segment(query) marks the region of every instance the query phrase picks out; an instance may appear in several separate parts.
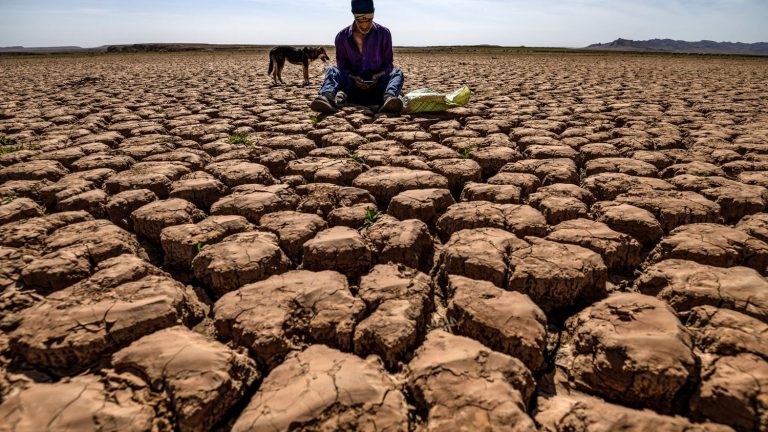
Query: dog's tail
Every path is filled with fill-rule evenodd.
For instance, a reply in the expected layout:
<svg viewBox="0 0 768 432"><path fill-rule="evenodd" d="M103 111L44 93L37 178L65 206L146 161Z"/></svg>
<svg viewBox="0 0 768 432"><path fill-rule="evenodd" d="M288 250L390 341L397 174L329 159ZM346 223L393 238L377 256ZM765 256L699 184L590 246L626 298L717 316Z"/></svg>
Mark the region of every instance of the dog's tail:
<svg viewBox="0 0 768 432"><path fill-rule="evenodd" d="M272 54L270 54L270 60L267 74L270 75L272 74L274 65L273 66L274 60L274 58Z"/></svg>

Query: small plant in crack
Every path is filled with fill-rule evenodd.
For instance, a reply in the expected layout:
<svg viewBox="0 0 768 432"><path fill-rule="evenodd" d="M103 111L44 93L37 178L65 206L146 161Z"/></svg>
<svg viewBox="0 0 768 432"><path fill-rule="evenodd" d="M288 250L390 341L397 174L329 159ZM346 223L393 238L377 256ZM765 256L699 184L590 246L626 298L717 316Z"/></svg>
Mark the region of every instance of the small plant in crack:
<svg viewBox="0 0 768 432"><path fill-rule="evenodd" d="M314 115L310 117L310 121L313 126L316 125L319 121L319 117L316 115Z"/></svg>
<svg viewBox="0 0 768 432"><path fill-rule="evenodd" d="M7 204L16 199L18 197L17 196L14 192L10 191L11 192L6 192L1 195L0 198L0 204Z"/></svg>
<svg viewBox="0 0 768 432"><path fill-rule="evenodd" d="M364 222L361 228L360 227L361 230L367 228L371 226L381 217L381 213L377 211L370 209L366 209L366 212Z"/></svg>
<svg viewBox="0 0 768 432"><path fill-rule="evenodd" d="M250 141L246 135L242 134L236 134L234 135L230 135L227 140L228 145L229 144L243 144L249 146L253 146L253 142Z"/></svg>
<svg viewBox="0 0 768 432"><path fill-rule="evenodd" d="M197 242L196 248L197 246L197 252L198 254L202 252L204 246L203 246L201 242Z"/></svg>
<svg viewBox="0 0 768 432"><path fill-rule="evenodd" d="M22 150L24 149L24 145L20 144L15 140L4 137L0 137L0 154L7 154Z"/></svg>
<svg viewBox="0 0 768 432"><path fill-rule="evenodd" d="M472 153L474 150L476 146L475 144L471 144L466 147L462 148L461 155L463 159L469 159L472 157Z"/></svg>
<svg viewBox="0 0 768 432"><path fill-rule="evenodd" d="M349 158L361 164L365 164L365 162L363 158L357 154L355 153L350 153L349 156Z"/></svg>

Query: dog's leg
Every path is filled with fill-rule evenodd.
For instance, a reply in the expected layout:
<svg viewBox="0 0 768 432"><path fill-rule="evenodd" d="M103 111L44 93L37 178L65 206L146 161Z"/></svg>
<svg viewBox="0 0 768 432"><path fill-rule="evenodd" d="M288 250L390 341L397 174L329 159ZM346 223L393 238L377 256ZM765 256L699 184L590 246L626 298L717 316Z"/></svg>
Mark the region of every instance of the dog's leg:
<svg viewBox="0 0 768 432"><path fill-rule="evenodd" d="M285 58L280 58L278 61L278 77L281 84L285 84L282 78L282 75L283 69L285 65Z"/></svg>
<svg viewBox="0 0 768 432"><path fill-rule="evenodd" d="M269 72L272 76L274 85L277 85L277 68L275 65L276 62L275 55L270 54L270 59Z"/></svg>

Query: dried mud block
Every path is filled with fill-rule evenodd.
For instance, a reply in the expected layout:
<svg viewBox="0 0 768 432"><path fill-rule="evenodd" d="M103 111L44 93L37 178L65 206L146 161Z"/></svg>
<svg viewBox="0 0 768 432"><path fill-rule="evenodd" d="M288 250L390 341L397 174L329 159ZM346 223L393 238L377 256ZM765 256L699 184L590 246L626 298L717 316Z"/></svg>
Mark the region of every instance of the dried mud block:
<svg viewBox="0 0 768 432"><path fill-rule="evenodd" d="M542 432L585 432L636 431L702 432L732 432L732 429L726 426L712 423L693 423L684 417L662 415L650 410L638 410L606 402L598 398L580 394L558 395L550 397L539 397L535 419Z"/></svg>
<svg viewBox="0 0 768 432"><path fill-rule="evenodd" d="M574 244L591 250L599 254L610 272L630 272L640 265L641 260L640 256L641 246L635 239L628 235L614 231L605 224L587 219L576 219L563 222L553 227L546 239L562 243Z"/></svg>
<svg viewBox="0 0 768 432"><path fill-rule="evenodd" d="M593 205L591 209L593 215L596 221L605 224L615 231L626 234L631 236L643 245L647 247L654 245L661 239L664 233L660 223L656 219L649 211L628 204L624 204L610 201L601 201Z"/></svg>
<svg viewBox="0 0 768 432"><path fill-rule="evenodd" d="M617 293L589 307L566 321L567 339L558 354L557 364L564 370L579 389L633 406L654 409L662 413L668 413L675 410L679 393L694 374L695 360L690 332L679 322L673 310L662 301L653 297L631 293Z"/></svg>
<svg viewBox="0 0 768 432"><path fill-rule="evenodd" d="M150 275L135 281L125 283L108 290L86 283L82 283L53 293L40 302L20 312L20 324L10 335L10 346L13 352L31 364L46 368L69 371L84 368L102 357L147 334L180 323L191 325L203 317L202 306L193 293L178 282L168 277Z"/></svg>
<svg viewBox="0 0 768 432"><path fill-rule="evenodd" d="M445 286L448 275L460 275L473 279L489 281L500 287L506 287L508 271L508 255L513 251L527 247L528 244L511 233L497 228L479 228L481 229L463 230L455 233L439 252L435 265L441 285Z"/></svg>
<svg viewBox="0 0 768 432"><path fill-rule="evenodd" d="M768 191L765 187L748 185L721 177L703 177L691 175L680 175L669 180L681 190L694 191L715 202L719 205L721 214L726 222L735 223L745 216L765 211L768 200Z"/></svg>
<svg viewBox="0 0 768 432"><path fill-rule="evenodd" d="M309 152L317 148L317 147L313 141L307 138L294 135L281 135L279 136L272 137L259 143L261 145L274 150L281 149L290 150L299 157L306 157Z"/></svg>
<svg viewBox="0 0 768 432"><path fill-rule="evenodd" d="M600 158L589 161L585 165L585 176L592 176L603 173L618 173L641 177L650 177L654 178L659 176L659 172L655 166L649 163L640 160L629 158Z"/></svg>
<svg viewBox="0 0 768 432"><path fill-rule="evenodd" d="M59 228L72 224L93 220L91 215L82 211L68 212L56 213L44 216L19 221L0 226L0 245L11 247L16 247L35 248L41 245L44 241L48 234Z"/></svg>
<svg viewBox="0 0 768 432"><path fill-rule="evenodd" d="M205 214L188 201L181 199L174 198L150 203L134 211L131 215L133 227L137 235L150 239L156 243L160 243L160 236L163 229L167 227L176 225L194 223L198 222L205 218Z"/></svg>
<svg viewBox="0 0 768 432"><path fill-rule="evenodd" d="M301 196L301 200L298 206L297 210L301 212L316 214L325 218L335 209L369 203L375 204L375 199L368 191L359 188L339 186L327 183L315 183L298 187L297 191Z"/></svg>
<svg viewBox="0 0 768 432"><path fill-rule="evenodd" d="M44 294L63 289L89 276L92 270L92 265L86 248L69 248L50 253L32 260L20 271L20 279L25 286Z"/></svg>
<svg viewBox="0 0 768 432"><path fill-rule="evenodd" d="M535 206L544 216L549 224L554 225L575 219L584 218L588 217L588 206L583 202L574 197L562 196L556 196L532 197L538 194L533 194L528 202Z"/></svg>
<svg viewBox="0 0 768 432"><path fill-rule="evenodd" d="M661 178L671 178L677 176L686 174L690 175L706 177L725 177L726 175L722 169L715 165L710 163L699 161L694 161L692 162L679 164L675 164L664 169L661 173Z"/></svg>
<svg viewBox="0 0 768 432"><path fill-rule="evenodd" d="M357 177L353 182L353 186L367 190L375 197L378 202L386 204L395 196L400 193L408 190L437 188L438 189L444 189L448 188L448 180L444 177L431 171L413 170L405 168L386 166L382 166L373 168Z"/></svg>
<svg viewBox="0 0 768 432"><path fill-rule="evenodd" d="M49 292L61 289L89 275L93 267L104 261L125 254L134 255L144 258L148 256L131 234L105 220L95 220L71 224L55 231L46 239L42 252L46 254L35 259L21 272L22 279L26 285L42 292Z"/></svg>
<svg viewBox="0 0 768 432"><path fill-rule="evenodd" d="M768 243L768 213L762 213L744 217L735 227L737 229L761 241Z"/></svg>
<svg viewBox="0 0 768 432"><path fill-rule="evenodd" d="M548 228L545 217L538 211L527 205L498 204L482 201L472 201L470 202L461 202L450 206L447 210L436 222L436 229L444 241L450 238L453 233L466 229L483 228L497 228L509 231L520 237L529 236L543 236L547 234Z"/></svg>
<svg viewBox="0 0 768 432"><path fill-rule="evenodd" d="M648 257L649 263L655 263L668 259L677 259L693 261L703 264L719 267L726 267L743 266L752 268L763 274L768 274L768 244L748 235L742 231L722 225L712 224L692 224L679 227L674 230L658 244Z"/></svg>
<svg viewBox="0 0 768 432"><path fill-rule="evenodd" d="M0 182L4 182L12 180L43 180L56 181L70 172L60 163L52 160L33 160L35 161L21 162L4 168L0 168Z"/></svg>
<svg viewBox="0 0 768 432"><path fill-rule="evenodd" d="M160 242L165 254L165 265L182 269L190 269L193 260L203 247L216 243L228 236L241 232L253 230L253 226L242 216L211 216L196 224L187 224L171 226L163 229L160 236Z"/></svg>
<svg viewBox="0 0 768 432"><path fill-rule="evenodd" d="M56 208L57 211L73 211L82 210L88 212L96 218L101 218L106 217L106 205L109 197L102 189L94 189L68 198L57 203Z"/></svg>
<svg viewBox="0 0 768 432"><path fill-rule="evenodd" d="M697 193L689 192L666 191L656 190L632 190L615 198L617 203L629 204L647 210L655 216L666 233L682 225L702 223L718 223L720 216L720 206Z"/></svg>
<svg viewBox="0 0 768 432"><path fill-rule="evenodd" d="M365 303L370 314L356 326L354 337L354 352L362 357L372 353L380 356L388 369L395 370L399 362L405 361L425 332L430 313L434 308L432 300L433 290L430 278L425 274L401 265L378 265L373 268L371 272L361 278L358 295Z"/></svg>
<svg viewBox="0 0 768 432"><path fill-rule="evenodd" d="M691 402L693 413L713 421L731 426L738 431L760 431L768 429L768 403L765 390L768 386L768 363L765 358L751 354L741 354L734 356L722 356L702 355L701 385Z"/></svg>
<svg viewBox="0 0 768 432"><path fill-rule="evenodd" d="M292 354L266 377L259 389L233 426L232 431L239 432L261 430L287 431L296 429L317 430L372 430L404 432L408 430L408 413L407 402L396 384L373 356L367 360L320 345L312 345L304 351ZM296 403L299 397L302 403Z"/></svg>
<svg viewBox="0 0 768 432"><path fill-rule="evenodd" d="M11 396L0 405L0 416L3 420L0 430L4 432L23 431L63 430L116 432L120 431L135 432L148 432L153 430L154 410L149 406L132 399L130 390L112 389L105 385L100 377L93 375L82 375L72 378L68 378L56 383L34 383Z"/></svg>
<svg viewBox="0 0 768 432"><path fill-rule="evenodd" d="M211 215L236 215L245 217L251 223L258 224L259 220L266 214L278 211L294 210L299 202L299 198L291 188L285 185L262 186L258 185L243 185L233 189L231 194L222 198L211 206Z"/></svg>
<svg viewBox="0 0 768 432"><path fill-rule="evenodd" d="M343 226L356 229L362 228L366 223L366 218L370 218L370 214L373 213L374 215L378 213L376 204L370 203L364 203L362 204L358 204L348 207L340 207L329 212L327 217L328 225L332 227L339 226Z"/></svg>
<svg viewBox="0 0 768 432"><path fill-rule="evenodd" d="M6 289L14 288L21 275L21 270L29 264L34 259L34 255L29 255L22 249L11 248L0 246L0 260L3 264L0 268L0 297ZM0 301L0 305L2 305L3 301ZM8 310L4 308L2 310Z"/></svg>
<svg viewBox="0 0 768 432"><path fill-rule="evenodd" d="M65 177L60 180L45 187L40 190L40 197L42 201L47 207L51 208L55 207L57 203L82 193L94 190L97 186L92 182L82 178L69 178Z"/></svg>
<svg viewBox="0 0 768 432"><path fill-rule="evenodd" d="M701 306L692 309L688 315L686 325L694 336L694 344L701 352L726 356L744 353L752 353L764 358L768 358L768 324L760 320L735 311L709 306Z"/></svg>
<svg viewBox="0 0 768 432"><path fill-rule="evenodd" d="M582 181L581 187L591 192L598 200L611 201L620 195L633 191L650 191L651 194L657 191L676 191L675 186L663 180L652 178L631 176L627 174L615 173L602 173L587 178Z"/></svg>
<svg viewBox="0 0 768 432"><path fill-rule="evenodd" d="M472 201L486 201L498 204L521 204L522 192L519 187L512 185L498 185L470 182L464 186L460 196L460 200L465 202Z"/></svg>
<svg viewBox="0 0 768 432"><path fill-rule="evenodd" d="M452 322L453 331L457 334L472 338L495 350L519 359L532 371L540 371L545 365L544 351L546 347L547 321L545 314L527 295L512 291L506 291L486 281L480 281L460 276L450 276L448 280L448 291L454 294L448 306L447 316Z"/></svg>
<svg viewBox="0 0 768 432"><path fill-rule="evenodd" d="M569 146L559 145L532 145L525 147L523 154L528 159L570 159L576 161L577 165L579 163L578 156L578 152Z"/></svg>
<svg viewBox="0 0 768 432"><path fill-rule="evenodd" d="M136 210L146 205L158 200L157 194L147 189L138 189L136 190L131 190L119 193L109 198L106 204L106 209L109 219L114 223L122 228L133 231L133 223L130 216Z"/></svg>
<svg viewBox="0 0 768 432"><path fill-rule="evenodd" d="M462 159L455 157L451 159L440 159L434 160L429 163L430 168L436 173L445 177L448 181L448 187L455 195L459 195L467 182L478 182L482 181L481 168L478 163L470 159Z"/></svg>
<svg viewBox="0 0 768 432"><path fill-rule="evenodd" d="M182 326L175 326L141 338L112 356L112 366L118 371L139 371L154 391L166 391L180 431L197 432L207 431L221 420L229 410L243 398L250 386L260 378L255 362L245 355L234 351L222 344L211 340Z"/></svg>
<svg viewBox="0 0 768 432"><path fill-rule="evenodd" d="M572 198L587 205L591 205L595 202L595 198L591 192L574 184L562 183L558 183L538 188L535 193L532 193L529 197L529 203L533 206L537 206L540 202L549 197L563 197Z"/></svg>
<svg viewBox="0 0 768 432"><path fill-rule="evenodd" d="M481 168L483 178L488 178L498 173L501 168L507 164L523 159L522 154L515 148L499 146L489 146L480 148L472 149L470 153L471 159L477 163Z"/></svg>
<svg viewBox="0 0 768 432"><path fill-rule="evenodd" d="M442 159L453 159L458 157L459 155L456 151L444 145L429 141L424 142L419 142L413 143L410 147L410 154L422 157L429 161L432 161Z"/></svg>
<svg viewBox="0 0 768 432"><path fill-rule="evenodd" d="M225 238L221 242L204 247L192 260L192 265L195 277L202 283L209 288L215 297L219 297L244 285L265 279L273 275L287 271L290 267L291 263L279 247L277 237L271 233L253 231L235 234Z"/></svg>
<svg viewBox="0 0 768 432"><path fill-rule="evenodd" d="M297 159L297 155L293 151L285 149L281 149L277 150L274 150L268 153L262 155L257 159L258 163L266 166L274 177L280 177L286 175L287 166L293 160Z"/></svg>
<svg viewBox="0 0 768 432"><path fill-rule="evenodd" d="M28 198L16 198L9 202L0 205L0 225L4 225L9 223L31 218L43 216L45 210L34 201Z"/></svg>
<svg viewBox="0 0 768 432"><path fill-rule="evenodd" d="M583 164L596 159L611 158L615 158L620 156L620 152L614 145L605 143L592 143L590 144L584 145L579 148L579 153L580 159Z"/></svg>
<svg viewBox="0 0 768 432"><path fill-rule="evenodd" d="M514 186L520 189L521 195L522 197L526 197L536 191L541 186L541 182L538 177L533 174L523 173L499 172L499 173L489 178L487 182L490 185L497 185Z"/></svg>
<svg viewBox="0 0 768 432"><path fill-rule="evenodd" d="M575 245L563 244L527 236L526 240L530 245L518 249L512 252L508 259L509 272L507 285L502 287L527 294L544 312L567 308L574 308L603 298L606 294L607 269L600 255L588 249Z"/></svg>
<svg viewBox="0 0 768 432"><path fill-rule="evenodd" d="M327 270L335 270L350 276L359 276L366 273L372 266L372 251L358 231L347 227L334 227L320 232L312 239L303 244L303 268L314 271Z"/></svg>
<svg viewBox="0 0 768 432"><path fill-rule="evenodd" d="M310 183L319 182L340 185L350 185L355 178L362 174L363 170L363 165L356 161L350 158L340 159L334 159L322 157L307 157L289 162L286 170L288 174L295 175L300 175Z"/></svg>
<svg viewBox="0 0 768 432"><path fill-rule="evenodd" d="M0 182L0 196L14 196L28 198L38 202L42 202L40 191L51 184L51 182L47 180L14 180L12 181Z"/></svg>
<svg viewBox="0 0 768 432"><path fill-rule="evenodd" d="M211 162L211 156L201 150L188 149L179 149L168 152L151 155L143 159L142 162L180 162L187 166L193 170L200 170L205 166Z"/></svg>
<svg viewBox="0 0 768 432"><path fill-rule="evenodd" d="M366 144L368 140L359 134L354 132L333 132L322 137L321 142L322 147L340 146L351 149L355 149L362 145Z"/></svg>
<svg viewBox="0 0 768 432"><path fill-rule="evenodd" d="M425 430L473 430L492 431L496 430L529 431L536 430L533 420L525 413L535 385L532 373L517 359L494 351L471 339L436 330L429 333L423 345L417 350L414 359L408 364L407 385L415 400L417 412L421 413Z"/></svg>
<svg viewBox="0 0 768 432"><path fill-rule="evenodd" d="M390 202L387 209L387 213L401 220L413 219L417 219L427 223L434 221L452 205L456 203L448 189L417 189L403 192L395 196Z"/></svg>
<svg viewBox="0 0 768 432"><path fill-rule="evenodd" d="M573 160L562 158L554 159L530 159L518 161L508 164L501 168L500 173L526 173L535 175L540 180L543 185L549 185L559 183L567 183L578 184L579 178L577 167Z"/></svg>
<svg viewBox="0 0 768 432"><path fill-rule="evenodd" d="M211 163L205 167L206 171L211 173L226 186L232 188L242 185L251 184L256 184L269 186L275 184L277 181L271 174L268 168L263 165L242 160L232 160L228 161Z"/></svg>
<svg viewBox="0 0 768 432"><path fill-rule="evenodd" d="M295 263L301 263L302 249L305 242L312 239L320 231L327 229L327 224L322 218L316 215L291 211L269 213L260 219L260 226L278 236L280 247L291 259Z"/></svg>
<svg viewBox="0 0 768 432"><path fill-rule="evenodd" d="M223 183L213 178L189 178L175 181L171 185L169 195L170 198L177 198L186 200L203 210L208 210L217 201L227 194L229 190Z"/></svg>
<svg viewBox="0 0 768 432"><path fill-rule="evenodd" d="M390 216L385 215L360 232L372 249L374 262L382 264L391 263L402 264L411 268L427 271L431 268L433 251L433 242L427 225L422 221L413 219L400 221Z"/></svg>
<svg viewBox="0 0 768 432"><path fill-rule="evenodd" d="M137 162L132 157L125 155L102 153L98 153L85 156L73 162L71 166L71 170L78 172L101 168L108 168L117 172L126 171Z"/></svg>
<svg viewBox="0 0 768 432"><path fill-rule="evenodd" d="M430 133L425 132L420 130L416 131L408 131L398 130L393 132L388 133L387 138L396 141L405 145L410 145L416 142L424 141L428 141L432 138Z"/></svg>
<svg viewBox="0 0 768 432"><path fill-rule="evenodd" d="M635 283L635 287L645 294L657 296L665 301L680 314L685 314L695 307L707 305L734 310L762 320L768 320L768 281L753 269L742 267L723 268L704 265L690 261L672 259L663 261L647 268Z"/></svg>
<svg viewBox="0 0 768 432"><path fill-rule="evenodd" d="M148 189L155 193L159 198L164 199L169 196L170 189L173 181L179 180L182 176L193 172L187 166L182 164L169 162L142 162L133 165L129 170L120 172L111 177L104 182L104 187L109 195L114 195L128 190L141 189Z"/></svg>
<svg viewBox="0 0 768 432"><path fill-rule="evenodd" d="M351 293L346 279L342 274L330 271L316 272L297 270L273 276L265 280L245 286L224 296L216 302L213 311L216 329L221 337L233 340L235 344L248 348L253 356L269 369L275 368L289 351L301 348L312 343L322 343L348 351L352 349L354 328L365 312L365 304Z"/></svg>

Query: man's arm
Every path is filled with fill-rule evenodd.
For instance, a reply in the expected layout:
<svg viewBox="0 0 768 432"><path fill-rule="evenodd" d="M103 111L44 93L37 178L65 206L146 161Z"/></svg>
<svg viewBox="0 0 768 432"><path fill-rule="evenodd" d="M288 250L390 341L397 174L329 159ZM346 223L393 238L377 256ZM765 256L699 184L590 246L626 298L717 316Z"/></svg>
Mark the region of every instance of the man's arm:
<svg viewBox="0 0 768 432"><path fill-rule="evenodd" d="M392 40L391 33L387 30L384 35L383 39L382 48L382 53L383 63L382 65L384 74L390 74L394 68L393 61L393 53Z"/></svg>
<svg viewBox="0 0 768 432"><path fill-rule="evenodd" d="M345 72L350 73L350 64L344 41L344 31L341 31L336 37L335 41L336 55L336 61L338 69Z"/></svg>

